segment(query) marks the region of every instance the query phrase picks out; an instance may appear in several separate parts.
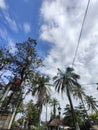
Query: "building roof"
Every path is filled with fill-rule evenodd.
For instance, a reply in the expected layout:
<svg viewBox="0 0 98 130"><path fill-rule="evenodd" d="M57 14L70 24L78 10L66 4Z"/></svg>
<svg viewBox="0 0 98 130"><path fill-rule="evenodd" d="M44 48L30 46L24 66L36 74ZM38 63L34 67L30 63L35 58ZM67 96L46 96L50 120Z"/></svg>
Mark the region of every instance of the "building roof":
<svg viewBox="0 0 98 130"><path fill-rule="evenodd" d="M53 119L49 121L48 126L54 126L63 125L63 122L58 119Z"/></svg>

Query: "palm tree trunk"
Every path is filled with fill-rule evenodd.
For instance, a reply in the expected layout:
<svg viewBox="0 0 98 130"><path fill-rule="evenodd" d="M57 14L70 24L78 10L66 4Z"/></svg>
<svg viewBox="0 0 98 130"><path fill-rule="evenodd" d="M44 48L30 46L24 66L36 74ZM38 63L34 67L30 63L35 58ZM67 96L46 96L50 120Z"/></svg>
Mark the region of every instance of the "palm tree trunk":
<svg viewBox="0 0 98 130"><path fill-rule="evenodd" d="M46 124L47 122L47 102L46 104Z"/></svg>
<svg viewBox="0 0 98 130"><path fill-rule="evenodd" d="M72 113L73 124L75 128L75 130L80 130L76 117L76 114L75 114L72 102L70 94L68 87L67 85L66 88L67 95L70 105Z"/></svg>
<svg viewBox="0 0 98 130"><path fill-rule="evenodd" d="M56 116L56 107L54 103L53 108L54 119Z"/></svg>
<svg viewBox="0 0 98 130"><path fill-rule="evenodd" d="M2 104L6 97L11 87L11 85L9 85L4 94L1 100L0 108L1 106L2 108Z"/></svg>
<svg viewBox="0 0 98 130"><path fill-rule="evenodd" d="M41 104L38 108L38 126L40 126L41 120L41 114L42 110L42 106Z"/></svg>

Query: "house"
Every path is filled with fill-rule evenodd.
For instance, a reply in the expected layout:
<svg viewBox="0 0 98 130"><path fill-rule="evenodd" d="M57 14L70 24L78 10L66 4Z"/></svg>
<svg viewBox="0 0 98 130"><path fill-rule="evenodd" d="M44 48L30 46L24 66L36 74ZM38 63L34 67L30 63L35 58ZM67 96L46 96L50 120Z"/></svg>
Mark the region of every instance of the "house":
<svg viewBox="0 0 98 130"><path fill-rule="evenodd" d="M62 121L58 119L51 119L48 123L47 125L48 129L49 130L64 130L64 125L63 121Z"/></svg>

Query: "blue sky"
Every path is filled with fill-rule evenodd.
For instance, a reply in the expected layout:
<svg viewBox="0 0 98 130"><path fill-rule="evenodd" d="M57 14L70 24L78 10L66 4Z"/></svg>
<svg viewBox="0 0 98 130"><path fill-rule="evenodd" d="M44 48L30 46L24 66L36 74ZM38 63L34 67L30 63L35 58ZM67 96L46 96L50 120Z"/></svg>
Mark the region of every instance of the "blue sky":
<svg viewBox="0 0 98 130"><path fill-rule="evenodd" d="M73 58L77 44L78 39L85 10L88 0L33 0L0 0L0 46L2 47L6 45L6 46L10 47L11 46L14 50L15 48L14 44L17 42L23 42L29 37L36 39L38 43L37 47L37 51L39 55L43 58L43 61L46 66L46 67L42 69L42 73L48 74L53 77L57 72L57 68L59 68L63 69L71 65L73 60ZM83 32L82 36L76 57L74 65L75 70L81 77L80 83L82 84L89 83L97 83L98 81L98 25L98 0L91 0L90 3L85 23L83 28ZM98 91L96 91L96 85L90 85L88 86L83 86L85 89L87 94L92 95L98 99ZM61 102L62 103L62 107L65 106L65 105L62 99L58 98ZM66 97L64 95L64 102L65 100L67 101Z"/></svg>
<svg viewBox="0 0 98 130"><path fill-rule="evenodd" d="M26 40L29 37L36 39L38 43L37 48L39 55L42 57L47 54L49 47L49 45L46 46L44 42L39 38L40 32L41 20L42 22L40 15L40 9L42 4L42 0L19 0L15 1L11 0L4 0L6 1L0 0L1 4L0 13L0 46L8 45L13 46L17 42L22 42ZM4 6L3 4L4 1Z"/></svg>

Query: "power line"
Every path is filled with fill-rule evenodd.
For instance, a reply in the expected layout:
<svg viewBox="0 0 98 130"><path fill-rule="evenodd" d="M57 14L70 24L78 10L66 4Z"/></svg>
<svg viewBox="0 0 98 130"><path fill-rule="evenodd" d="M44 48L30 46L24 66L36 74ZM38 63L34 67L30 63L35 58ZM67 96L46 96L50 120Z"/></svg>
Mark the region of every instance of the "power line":
<svg viewBox="0 0 98 130"><path fill-rule="evenodd" d="M98 82L94 83L85 83L81 84L80 82L80 85L98 85ZM53 94L50 94L50 96L54 96L55 94L59 94L58 93L56 90Z"/></svg>
<svg viewBox="0 0 98 130"><path fill-rule="evenodd" d="M85 84L80 84L83 85L98 85L98 83L87 83Z"/></svg>
<svg viewBox="0 0 98 130"><path fill-rule="evenodd" d="M77 45L74 56L72 64L72 68L73 67L77 53L80 42L83 30L83 28L87 14L89 5L90 4L90 0L88 0L87 6L85 12L84 17L82 23L80 32Z"/></svg>

